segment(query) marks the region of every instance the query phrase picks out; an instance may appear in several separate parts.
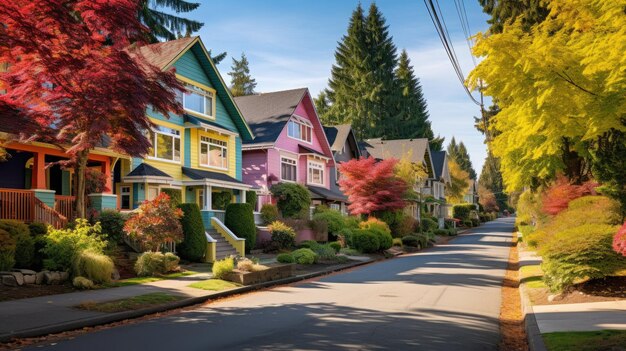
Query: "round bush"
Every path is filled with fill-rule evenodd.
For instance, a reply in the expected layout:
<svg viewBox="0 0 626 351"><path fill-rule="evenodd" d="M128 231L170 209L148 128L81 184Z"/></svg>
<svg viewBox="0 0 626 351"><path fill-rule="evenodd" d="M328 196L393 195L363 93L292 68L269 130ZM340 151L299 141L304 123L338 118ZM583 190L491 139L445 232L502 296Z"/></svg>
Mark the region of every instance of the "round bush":
<svg viewBox="0 0 626 351"><path fill-rule="evenodd" d="M315 262L317 258L317 254L310 249L306 248L302 248L297 250L296 250L291 253L296 263L300 264L304 264L306 265L315 263Z"/></svg>
<svg viewBox="0 0 626 351"><path fill-rule="evenodd" d="M427 217L423 217L425 218L422 218L420 223L422 231L426 232L431 231L438 229L438 224L434 219Z"/></svg>
<svg viewBox="0 0 626 351"><path fill-rule="evenodd" d="M402 237L401 241L404 246L413 247L419 247L420 245L420 239L417 237L412 235L409 235Z"/></svg>
<svg viewBox="0 0 626 351"><path fill-rule="evenodd" d="M377 252L380 248L380 241L379 236L374 231L363 229L355 230L352 235L352 240L356 249L362 252L367 253L372 253Z"/></svg>
<svg viewBox="0 0 626 351"><path fill-rule="evenodd" d="M472 228L473 226L473 224L471 220L465 220L464 222L463 220L463 225L468 228Z"/></svg>
<svg viewBox="0 0 626 351"><path fill-rule="evenodd" d="M280 263L294 263L295 261L295 260L292 254L288 253L282 253L277 256L277 261Z"/></svg>
<svg viewBox="0 0 626 351"><path fill-rule="evenodd" d="M474 227L476 227L480 225L480 220L476 218L472 218L471 220L473 228Z"/></svg>
<svg viewBox="0 0 626 351"><path fill-rule="evenodd" d="M277 206L276 206L272 204L264 204L261 208L261 218L264 223L265 224L269 224L277 220L279 216L278 210Z"/></svg>
<svg viewBox="0 0 626 351"><path fill-rule="evenodd" d="M34 238L46 235L47 233L48 226L44 223L38 222L33 222L29 224L28 223L28 227L31 235Z"/></svg>
<svg viewBox="0 0 626 351"><path fill-rule="evenodd" d="M340 243L335 241L336 242L330 242L328 245L334 249L337 254L341 249L341 247L342 247Z"/></svg>
<svg viewBox="0 0 626 351"><path fill-rule="evenodd" d="M309 190L301 184L293 183L280 183L272 186L270 190L273 196L278 199L277 206L284 218L305 218L310 207L311 201Z"/></svg>
<svg viewBox="0 0 626 351"><path fill-rule="evenodd" d="M253 249L256 243L256 226L254 220L253 208L250 204L244 203L233 203L235 204L230 204L226 207L225 216L225 225L237 236L246 240L245 244L245 248L247 252Z"/></svg>
<svg viewBox="0 0 626 351"><path fill-rule="evenodd" d="M6 231L0 228L0 271L7 271L13 268L15 264L15 254L16 240Z"/></svg>
<svg viewBox="0 0 626 351"><path fill-rule="evenodd" d="M298 244L298 248L308 248L313 250L319 246L321 245L317 242L313 240L306 240L304 241L303 241Z"/></svg>
<svg viewBox="0 0 626 351"><path fill-rule="evenodd" d="M85 290L93 289L95 286L94 282L87 278L80 276L73 278L72 284L74 287L78 289Z"/></svg>
<svg viewBox="0 0 626 351"><path fill-rule="evenodd" d="M402 243L402 239L400 238L393 238L393 245L394 247L398 246L402 246L403 245Z"/></svg>
<svg viewBox="0 0 626 351"><path fill-rule="evenodd" d="M168 252L163 255L163 264L165 273L177 271L179 270L179 266L180 258L176 255L170 252Z"/></svg>
<svg viewBox="0 0 626 351"><path fill-rule="evenodd" d="M445 236L449 235L449 231L446 229L435 229L434 232L435 235L444 236Z"/></svg>
<svg viewBox="0 0 626 351"><path fill-rule="evenodd" d="M321 260L327 261L334 260L336 257L336 251L329 245L317 245L319 246L314 249L313 250L317 256L318 259Z"/></svg>
<svg viewBox="0 0 626 351"><path fill-rule="evenodd" d="M228 257L224 259L217 261L213 263L212 272L214 279L223 279L226 275L234 270L235 266L233 257Z"/></svg>
<svg viewBox="0 0 626 351"><path fill-rule="evenodd" d="M78 254L73 264L72 275L84 277L96 283L107 283L111 281L111 277L114 269L114 264L110 257L100 253L88 250L84 250Z"/></svg>
<svg viewBox="0 0 626 351"><path fill-rule="evenodd" d="M267 226L271 236L271 242L272 246L279 250L292 249L295 245L295 240L296 234L293 229L282 222L276 221Z"/></svg>
<svg viewBox="0 0 626 351"><path fill-rule="evenodd" d="M164 254L160 252L146 252L139 256L134 267L138 276L155 276L162 275L166 273L174 271L178 269L179 257L171 253Z"/></svg>
<svg viewBox="0 0 626 351"><path fill-rule="evenodd" d="M50 229L45 238L45 246L43 251L47 258L44 261L44 267L50 270L54 270L69 271L77 255L84 250L89 250L103 255L104 249L107 245L106 241L102 240L100 224L97 223L92 226L84 219L77 219L73 228L63 229Z"/></svg>
<svg viewBox="0 0 626 351"><path fill-rule="evenodd" d="M329 233L335 237L339 231L345 227L344 216L338 211L329 209L324 211L316 213L313 217L313 221L321 221L325 222Z"/></svg>
<svg viewBox="0 0 626 351"><path fill-rule="evenodd" d="M28 225L22 222L14 220L0 220L0 228L6 231L14 238L16 243L15 250L15 266L19 268L29 268L32 266L35 253L35 244L33 238L31 237Z"/></svg>
<svg viewBox="0 0 626 351"><path fill-rule="evenodd" d="M114 242L119 243L123 242L123 239L126 234L123 229L127 218L126 216L118 211L110 209L106 209L101 212L98 218L102 229L102 233L105 234L108 240Z"/></svg>
<svg viewBox="0 0 626 351"><path fill-rule="evenodd" d="M177 247L178 252L183 259L194 262L201 262L205 256L207 244L207 240L205 234L205 230L199 206L194 203L184 203L177 206L183 211L183 216L180 220L184 235L184 239Z"/></svg>

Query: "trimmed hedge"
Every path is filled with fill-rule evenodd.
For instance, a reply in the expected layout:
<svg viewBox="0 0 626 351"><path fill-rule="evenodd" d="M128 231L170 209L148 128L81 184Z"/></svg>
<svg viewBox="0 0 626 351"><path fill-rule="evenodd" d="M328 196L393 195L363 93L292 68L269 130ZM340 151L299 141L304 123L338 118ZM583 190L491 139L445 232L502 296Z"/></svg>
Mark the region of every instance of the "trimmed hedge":
<svg viewBox="0 0 626 351"><path fill-rule="evenodd" d="M296 250L291 253L296 263L300 264L304 264L306 265L315 263L317 259L317 254L310 249L306 248L302 248L297 250Z"/></svg>
<svg viewBox="0 0 626 351"><path fill-rule="evenodd" d="M112 241L116 243L121 243L123 239L126 234L123 229L127 218L127 216L123 214L116 210L109 209L105 209L99 214L97 221L99 221L102 229L102 233L106 234L108 241Z"/></svg>
<svg viewBox="0 0 626 351"><path fill-rule="evenodd" d="M185 203L177 205L183 212L183 216L180 220L184 235L183 241L177 246L178 252L182 258L194 262L201 262L205 255L206 251L207 241L205 235L205 230L199 206L194 203Z"/></svg>
<svg viewBox="0 0 626 351"><path fill-rule="evenodd" d="M29 226L22 222L14 220L0 220L0 229L4 230L10 234L15 240L15 252L14 254L15 266L19 268L29 268L32 266L35 254L35 243L30 234Z"/></svg>
<svg viewBox="0 0 626 351"><path fill-rule="evenodd" d="M345 222L344 217L339 211L333 210L328 209L317 213L313 215L312 221L322 221L326 223L328 232L334 236L332 237L336 237L340 230L345 227Z"/></svg>
<svg viewBox="0 0 626 351"><path fill-rule="evenodd" d="M475 210L475 206L472 204L458 204L453 206L453 217L459 219L463 221L471 219L470 218L470 214L472 210Z"/></svg>
<svg viewBox="0 0 626 351"><path fill-rule="evenodd" d="M355 247L358 250L365 253L372 253L377 252L380 248L380 241L379 237L376 233L371 230L365 229L360 229L358 230L354 230L352 236L352 240Z"/></svg>
<svg viewBox="0 0 626 351"><path fill-rule="evenodd" d="M257 203L257 193L254 191L246 191L246 203L250 204L254 210Z"/></svg>
<svg viewBox="0 0 626 351"><path fill-rule="evenodd" d="M275 221L279 218L278 207L272 204L264 204L261 208L261 219L263 220L264 224L269 224Z"/></svg>
<svg viewBox="0 0 626 351"><path fill-rule="evenodd" d="M421 243L420 239L416 236L412 235L408 235L401 238L402 245L410 247L420 247Z"/></svg>
<svg viewBox="0 0 626 351"><path fill-rule="evenodd" d="M225 225L238 237L246 239L245 247L247 252L253 249L256 243L256 226L254 220L253 208L250 204L244 203L233 203L235 204L230 204L226 207L225 216Z"/></svg>
<svg viewBox="0 0 626 351"><path fill-rule="evenodd" d="M294 257L293 256L291 253L282 253L276 256L278 257L276 258L279 263L294 263L295 261Z"/></svg>
<svg viewBox="0 0 626 351"><path fill-rule="evenodd" d="M291 183L280 183L272 186L270 190L273 196L277 198L277 206L284 218L306 218L311 202L309 190L301 184Z"/></svg>
<svg viewBox="0 0 626 351"><path fill-rule="evenodd" d="M421 219L421 223L420 224L422 231L427 232L436 230L439 226L437 222L429 217L425 217Z"/></svg>

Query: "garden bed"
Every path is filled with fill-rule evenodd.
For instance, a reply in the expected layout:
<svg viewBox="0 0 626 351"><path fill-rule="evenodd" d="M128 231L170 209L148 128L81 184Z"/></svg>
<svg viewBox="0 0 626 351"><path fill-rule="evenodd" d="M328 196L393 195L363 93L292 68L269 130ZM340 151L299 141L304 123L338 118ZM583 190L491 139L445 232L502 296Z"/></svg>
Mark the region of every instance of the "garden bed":
<svg viewBox="0 0 626 351"><path fill-rule="evenodd" d="M244 272L236 270L229 273L223 278L225 280L244 285L250 285L287 278L294 275L294 264L281 264L279 265L274 265L262 270L250 272Z"/></svg>
<svg viewBox="0 0 626 351"><path fill-rule="evenodd" d="M549 297L553 294L546 288L533 288L527 289L530 298L534 305L540 305L567 304L583 303L613 301L617 301L626 299L626 277L607 277L609 278L589 281L575 285L572 290L557 296L550 302Z"/></svg>
<svg viewBox="0 0 626 351"><path fill-rule="evenodd" d="M26 285L14 287L4 286L0 286L0 301L5 301L22 299L68 293L78 291L69 282L61 285Z"/></svg>

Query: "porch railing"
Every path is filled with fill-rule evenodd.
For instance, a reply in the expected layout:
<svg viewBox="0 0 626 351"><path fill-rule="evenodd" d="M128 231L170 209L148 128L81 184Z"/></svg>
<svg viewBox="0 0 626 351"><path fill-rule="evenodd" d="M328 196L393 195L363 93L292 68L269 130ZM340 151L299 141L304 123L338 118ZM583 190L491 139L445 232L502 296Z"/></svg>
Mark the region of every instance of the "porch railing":
<svg viewBox="0 0 626 351"><path fill-rule="evenodd" d="M33 221L35 222L46 223L51 225L56 228L62 228L66 226L68 222L67 218L56 211L37 198L34 198L34 216Z"/></svg>
<svg viewBox="0 0 626 351"><path fill-rule="evenodd" d="M75 200L75 196L59 195L55 195L55 210L69 220L72 220L74 216Z"/></svg>
<svg viewBox="0 0 626 351"><path fill-rule="evenodd" d="M35 204L34 200L36 199L33 192L29 190L0 189L0 219L12 219L27 222L31 222L35 214Z"/></svg>
<svg viewBox="0 0 626 351"><path fill-rule="evenodd" d="M211 210L213 213L213 217L214 217L220 220L220 222L224 223L225 221L225 211L221 210Z"/></svg>

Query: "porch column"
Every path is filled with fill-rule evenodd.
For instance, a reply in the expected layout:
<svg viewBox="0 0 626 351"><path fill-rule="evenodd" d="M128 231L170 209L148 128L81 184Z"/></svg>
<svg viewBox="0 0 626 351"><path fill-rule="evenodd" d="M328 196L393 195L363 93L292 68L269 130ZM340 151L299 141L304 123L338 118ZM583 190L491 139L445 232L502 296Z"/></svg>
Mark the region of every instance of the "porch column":
<svg viewBox="0 0 626 351"><path fill-rule="evenodd" d="M204 195L205 203L205 210L211 210L212 208L212 195L211 197L212 191L212 187L209 185L205 185L204 191L205 197Z"/></svg>
<svg viewBox="0 0 626 351"><path fill-rule="evenodd" d="M31 185L31 189L47 189L46 185L45 162L45 153L41 152L34 153Z"/></svg>
<svg viewBox="0 0 626 351"><path fill-rule="evenodd" d="M240 190L241 194L241 203L246 203L246 191L244 190Z"/></svg>
<svg viewBox="0 0 626 351"><path fill-rule="evenodd" d="M110 159L108 158L102 163L101 170L101 171L104 175L106 180L105 181L105 187L109 190L107 190L102 193L110 194L112 193L113 187L112 176L111 172Z"/></svg>

